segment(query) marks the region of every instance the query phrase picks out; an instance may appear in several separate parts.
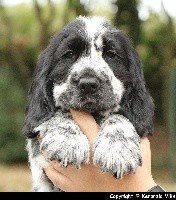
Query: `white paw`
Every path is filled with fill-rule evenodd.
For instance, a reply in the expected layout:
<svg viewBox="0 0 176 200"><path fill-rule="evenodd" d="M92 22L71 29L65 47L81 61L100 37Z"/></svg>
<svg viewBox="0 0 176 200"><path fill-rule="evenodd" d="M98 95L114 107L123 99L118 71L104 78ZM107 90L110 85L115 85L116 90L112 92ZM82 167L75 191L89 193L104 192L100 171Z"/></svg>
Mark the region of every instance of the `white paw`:
<svg viewBox="0 0 176 200"><path fill-rule="evenodd" d="M102 126L102 129L98 138L95 144L94 151L94 164L99 165L101 168L103 172L111 172L115 177L120 178L127 174L135 173L136 170L138 166L142 164L142 158L140 154L140 150L139 146L140 142L140 139L133 126L127 119L120 115L116 115L111 117L110 117L106 120Z"/></svg>
<svg viewBox="0 0 176 200"><path fill-rule="evenodd" d="M78 167L83 163L88 163L89 159L89 146L88 141L85 135L80 132L77 128L73 129L73 126L71 126L67 124L62 123L56 128L51 130L47 130L46 136L44 138L40 146L41 146L41 151L45 151L47 154L47 158L50 160L58 160L62 166L67 166L68 164L72 164L77 166Z"/></svg>

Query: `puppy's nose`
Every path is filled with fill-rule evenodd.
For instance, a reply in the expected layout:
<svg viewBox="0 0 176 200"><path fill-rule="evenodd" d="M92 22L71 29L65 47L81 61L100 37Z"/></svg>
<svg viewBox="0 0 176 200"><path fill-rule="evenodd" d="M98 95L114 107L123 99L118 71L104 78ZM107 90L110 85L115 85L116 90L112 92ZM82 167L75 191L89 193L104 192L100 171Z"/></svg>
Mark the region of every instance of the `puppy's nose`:
<svg viewBox="0 0 176 200"><path fill-rule="evenodd" d="M83 77L85 78L81 78L79 81L78 85L80 90L85 93L95 93L99 88L100 87L100 83L98 79L93 77Z"/></svg>

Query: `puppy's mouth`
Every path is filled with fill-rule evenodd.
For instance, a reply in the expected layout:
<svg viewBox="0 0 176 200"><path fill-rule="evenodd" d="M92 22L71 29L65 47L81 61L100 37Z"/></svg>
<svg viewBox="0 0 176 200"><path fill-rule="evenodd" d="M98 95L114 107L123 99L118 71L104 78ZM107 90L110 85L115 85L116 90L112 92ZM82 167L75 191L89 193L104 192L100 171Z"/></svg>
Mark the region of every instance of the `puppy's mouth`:
<svg viewBox="0 0 176 200"><path fill-rule="evenodd" d="M90 102L87 102L89 103L84 103L86 104L79 106L75 106L77 107L73 106L73 108L71 105L71 108L77 110L84 111L92 113L92 112L105 111L110 109L116 106L108 107L96 106L92 104L94 103Z"/></svg>
<svg viewBox="0 0 176 200"><path fill-rule="evenodd" d="M76 100L70 101L70 106L72 109L76 109L78 110L90 112L105 111L113 108L117 106L117 101L113 100L113 98L108 98L110 99L104 98L106 99L102 98L98 98L100 99L96 98L92 97L93 98L88 97L90 98L79 98Z"/></svg>
<svg viewBox="0 0 176 200"><path fill-rule="evenodd" d="M84 111L93 112L97 110L97 108L96 104L94 102L88 101L90 102L86 102L82 104L79 108L79 109ZM99 111L100 109L101 108L98 109Z"/></svg>

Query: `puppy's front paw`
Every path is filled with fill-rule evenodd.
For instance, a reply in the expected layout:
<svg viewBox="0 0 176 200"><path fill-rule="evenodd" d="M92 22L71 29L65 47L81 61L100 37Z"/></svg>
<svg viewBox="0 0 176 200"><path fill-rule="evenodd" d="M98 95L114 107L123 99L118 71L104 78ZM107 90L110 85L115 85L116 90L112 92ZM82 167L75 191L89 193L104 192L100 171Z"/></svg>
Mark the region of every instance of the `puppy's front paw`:
<svg viewBox="0 0 176 200"><path fill-rule="evenodd" d="M122 178L125 174L135 173L136 170L138 166L142 164L142 158L140 154L139 143L140 145L140 139L133 126L129 121L129 120L120 115L115 115L110 117L106 120L102 126L102 129L98 138L95 144L94 151L94 164L99 165L101 168L103 172L110 172L115 175L114 176L118 178Z"/></svg>
<svg viewBox="0 0 176 200"><path fill-rule="evenodd" d="M61 123L57 128L48 131L41 144L41 151L45 151L47 154L47 158L50 160L58 160L62 166L67 166L68 164L72 164L77 166L78 167L83 163L88 163L89 159L89 146L88 141L85 135L80 132L77 127L74 127L68 124Z"/></svg>

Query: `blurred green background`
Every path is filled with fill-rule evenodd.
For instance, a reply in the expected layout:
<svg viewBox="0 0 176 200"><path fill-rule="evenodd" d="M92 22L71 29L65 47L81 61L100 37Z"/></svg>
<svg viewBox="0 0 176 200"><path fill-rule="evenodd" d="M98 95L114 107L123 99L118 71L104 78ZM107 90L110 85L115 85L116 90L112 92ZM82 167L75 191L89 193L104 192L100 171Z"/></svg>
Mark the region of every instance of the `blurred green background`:
<svg viewBox="0 0 176 200"><path fill-rule="evenodd" d="M150 137L152 153L152 170L154 178L168 191L176 191L176 105L176 16L170 14L163 1L157 0L152 2L158 2L160 7L159 11L146 6L143 0L57 0L45 0L41 1L37 0L22 1L22 3L16 4L12 1L13 4L8 4L9 0L0 1L0 178L0 191L31 191L31 181L30 172L27 163L27 154L25 150L25 140L21 130L24 118L25 106L28 91L38 55L46 46L52 35L66 24L77 16L82 15L88 16L95 15L105 16L116 26L128 34L135 46L144 65L144 71L147 85L154 100L155 106L155 132L154 136Z"/></svg>

